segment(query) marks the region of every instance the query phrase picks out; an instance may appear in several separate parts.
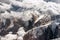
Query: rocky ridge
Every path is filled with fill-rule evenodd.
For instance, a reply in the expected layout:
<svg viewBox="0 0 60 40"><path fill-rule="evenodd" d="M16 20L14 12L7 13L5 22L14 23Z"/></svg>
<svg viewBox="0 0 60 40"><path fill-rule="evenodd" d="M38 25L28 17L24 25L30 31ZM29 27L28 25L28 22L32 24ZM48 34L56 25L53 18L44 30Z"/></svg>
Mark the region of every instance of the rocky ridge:
<svg viewBox="0 0 60 40"><path fill-rule="evenodd" d="M59 40L60 36L60 3L53 2L49 2L49 0L48 1L48 2L45 0L37 0L39 1L35 0L12 0L14 1L10 0L0 0L0 39L3 40Z"/></svg>

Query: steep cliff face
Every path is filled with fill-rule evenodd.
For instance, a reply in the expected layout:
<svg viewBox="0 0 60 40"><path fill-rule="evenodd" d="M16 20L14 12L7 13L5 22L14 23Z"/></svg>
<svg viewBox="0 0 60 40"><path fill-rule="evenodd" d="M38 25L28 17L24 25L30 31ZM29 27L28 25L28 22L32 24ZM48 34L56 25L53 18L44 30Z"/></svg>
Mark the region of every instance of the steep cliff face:
<svg viewBox="0 0 60 40"><path fill-rule="evenodd" d="M55 39L59 40L60 36L60 0L0 0L0 39L3 40L55 40Z"/></svg>

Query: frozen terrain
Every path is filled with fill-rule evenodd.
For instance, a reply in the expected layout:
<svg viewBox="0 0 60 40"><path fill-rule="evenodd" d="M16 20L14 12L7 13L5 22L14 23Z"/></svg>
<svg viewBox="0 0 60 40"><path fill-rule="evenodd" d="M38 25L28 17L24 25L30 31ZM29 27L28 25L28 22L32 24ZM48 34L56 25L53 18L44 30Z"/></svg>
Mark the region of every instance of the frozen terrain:
<svg viewBox="0 0 60 40"><path fill-rule="evenodd" d="M0 40L60 40L60 0L0 0Z"/></svg>

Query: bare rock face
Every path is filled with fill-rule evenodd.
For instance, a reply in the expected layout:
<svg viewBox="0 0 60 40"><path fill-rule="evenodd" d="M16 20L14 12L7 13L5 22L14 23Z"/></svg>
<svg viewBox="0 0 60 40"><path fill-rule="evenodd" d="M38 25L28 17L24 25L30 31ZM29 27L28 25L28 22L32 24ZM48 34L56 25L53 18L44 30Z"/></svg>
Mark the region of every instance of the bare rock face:
<svg viewBox="0 0 60 40"><path fill-rule="evenodd" d="M43 28L36 28L31 30L26 34L24 35L23 40L44 40L44 37L43 30L44 32Z"/></svg>
<svg viewBox="0 0 60 40"><path fill-rule="evenodd" d="M3 40L56 40L54 39L60 40L58 39L56 38L60 38L60 2L59 4L60 1L58 0L0 0L0 39Z"/></svg>
<svg viewBox="0 0 60 40"><path fill-rule="evenodd" d="M49 26L37 27L30 30L24 35L23 40L49 40L54 39L60 37L57 35L60 35L59 32L59 24L58 24L54 22L48 25Z"/></svg>

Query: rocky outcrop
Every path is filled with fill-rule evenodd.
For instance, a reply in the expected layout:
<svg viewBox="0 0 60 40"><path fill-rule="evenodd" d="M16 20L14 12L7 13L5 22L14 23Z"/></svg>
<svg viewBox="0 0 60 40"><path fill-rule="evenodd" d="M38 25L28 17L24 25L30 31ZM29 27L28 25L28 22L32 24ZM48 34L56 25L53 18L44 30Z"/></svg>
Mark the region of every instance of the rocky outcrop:
<svg viewBox="0 0 60 40"><path fill-rule="evenodd" d="M59 24L52 24L54 23L47 25L48 26L37 27L30 30L25 34L23 39L26 40L49 40L54 39L60 37L58 36L59 34Z"/></svg>
<svg viewBox="0 0 60 40"><path fill-rule="evenodd" d="M60 6L59 1L53 0L37 0L39 1L35 0L0 0L0 39L3 40L53 40L59 38L60 38Z"/></svg>

